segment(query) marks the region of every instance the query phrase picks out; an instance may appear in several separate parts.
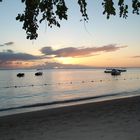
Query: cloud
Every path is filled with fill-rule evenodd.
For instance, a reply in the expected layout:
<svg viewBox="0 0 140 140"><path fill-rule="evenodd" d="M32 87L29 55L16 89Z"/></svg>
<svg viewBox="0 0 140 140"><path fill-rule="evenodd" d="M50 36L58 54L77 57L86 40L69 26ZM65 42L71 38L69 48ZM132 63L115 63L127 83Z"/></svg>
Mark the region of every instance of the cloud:
<svg viewBox="0 0 140 140"><path fill-rule="evenodd" d="M80 68L84 69L89 68L94 68L92 66L88 66L75 64L64 64L57 62L45 62L44 65L35 65L30 68L36 68L49 69L57 69L55 68L64 69L82 69Z"/></svg>
<svg viewBox="0 0 140 140"><path fill-rule="evenodd" d="M8 61L0 61L0 65L4 65L2 64L9 65L13 63L14 62Z"/></svg>
<svg viewBox="0 0 140 140"><path fill-rule="evenodd" d="M137 56L133 56L130 58L140 58L140 55L135 55Z"/></svg>
<svg viewBox="0 0 140 140"><path fill-rule="evenodd" d="M98 47L89 47L79 48L71 47L65 48L54 50L53 51L52 47L48 46L49 47L44 47L40 50L42 54L44 54L48 56L61 57L79 57L92 55L94 54L95 56L95 53L104 52L113 52L125 47L128 47L126 46L118 46L115 44L109 44L109 45Z"/></svg>
<svg viewBox="0 0 140 140"><path fill-rule="evenodd" d="M0 62L2 63L3 61L3 63L11 61L25 61L32 60L41 59L41 56L35 56L30 54L24 53L16 53L11 50L7 50L7 51L0 52Z"/></svg>
<svg viewBox="0 0 140 140"><path fill-rule="evenodd" d="M22 61L27 62L38 60L43 59L45 58L42 56L37 56L26 53L17 53L11 50L6 50L2 52L0 52L0 69L7 68L5 69L13 68L22 67Z"/></svg>
<svg viewBox="0 0 140 140"><path fill-rule="evenodd" d="M14 44L14 42L6 42L8 43L4 43L4 45L9 46Z"/></svg>
<svg viewBox="0 0 140 140"><path fill-rule="evenodd" d="M12 50L8 49L9 50L5 50L2 52L0 52L0 69L6 68L6 69L18 67L22 67L21 65L23 64L22 61L26 62L26 65L28 65L27 61L28 62L33 61L35 62L36 60L47 59L47 58L50 59L50 57L43 56L39 56L33 55L26 53L20 53L22 52L17 53Z"/></svg>
<svg viewBox="0 0 140 140"><path fill-rule="evenodd" d="M0 47L5 46L9 46L14 44L14 42L7 42L3 44L0 44Z"/></svg>

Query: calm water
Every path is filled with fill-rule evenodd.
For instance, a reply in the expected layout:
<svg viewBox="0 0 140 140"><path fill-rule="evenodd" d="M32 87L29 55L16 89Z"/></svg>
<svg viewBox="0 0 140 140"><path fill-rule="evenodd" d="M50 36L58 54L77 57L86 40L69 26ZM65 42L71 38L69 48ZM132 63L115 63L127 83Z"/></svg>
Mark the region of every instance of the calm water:
<svg viewBox="0 0 140 140"><path fill-rule="evenodd" d="M6 114L10 113L11 114L22 111L22 112L27 111L38 110L40 106L43 108L53 105L58 106L67 104L64 101L72 101L70 103L74 104L80 99L87 99L81 101L88 102L90 98L94 101L106 100L107 99L119 98L127 96L135 96L140 94L140 69L127 69L127 72L122 73L120 76L113 76L104 73L104 69L73 69L65 70L43 70L43 76L34 76L36 70L1 70L0 73L0 115ZM25 77L19 78L16 76L18 72L25 72Z"/></svg>

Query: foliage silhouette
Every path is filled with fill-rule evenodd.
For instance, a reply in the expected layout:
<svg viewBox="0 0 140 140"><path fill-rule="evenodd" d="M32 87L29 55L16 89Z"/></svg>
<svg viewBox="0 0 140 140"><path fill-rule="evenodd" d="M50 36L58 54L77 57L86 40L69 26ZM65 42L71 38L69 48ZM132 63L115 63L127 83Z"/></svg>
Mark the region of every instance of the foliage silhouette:
<svg viewBox="0 0 140 140"><path fill-rule="evenodd" d="M60 27L60 21L64 19L67 20L68 18L68 13L67 15L68 8L66 5L65 0L21 0L21 2L25 4L25 10L22 14L18 14L17 18L15 19L23 23L23 27L22 27L26 32L27 36L27 40L28 39L32 40L37 38L38 36L38 35L37 31L39 27L39 23L40 23L45 20L46 20L49 27L55 26ZM103 14L104 14L108 17L106 18L109 19L111 15L116 15L116 11L117 7L114 6L114 0L103 0L102 5L104 9ZM123 18L127 18L128 16L128 4L126 4L126 0L118 0L119 14L119 16ZM88 21L89 20L87 12L87 0L77 0L78 4L80 7L80 11L82 15L84 21ZM139 15L140 3L140 1L138 0L132 0L132 13L135 14ZM41 15L41 19L38 19L39 15ZM0 0L1 3L3 1L1 0Z"/></svg>

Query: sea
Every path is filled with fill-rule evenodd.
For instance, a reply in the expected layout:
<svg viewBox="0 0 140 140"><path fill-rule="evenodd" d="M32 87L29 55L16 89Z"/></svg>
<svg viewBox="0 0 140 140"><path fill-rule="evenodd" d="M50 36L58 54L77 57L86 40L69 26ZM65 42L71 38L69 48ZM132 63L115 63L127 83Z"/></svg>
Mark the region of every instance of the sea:
<svg viewBox="0 0 140 140"><path fill-rule="evenodd" d="M78 104L82 104L90 102L98 102L102 101L128 97L139 96L140 94L140 68L127 68L127 72L122 72L121 75L113 76L109 73L104 73L105 69L99 68L101 69L52 69L40 70L44 74L41 76L34 76L37 71L36 69L26 70L0 70L0 116L4 116L14 114L34 111L46 109L49 109ZM19 73L23 73L26 75L20 78L16 76Z"/></svg>

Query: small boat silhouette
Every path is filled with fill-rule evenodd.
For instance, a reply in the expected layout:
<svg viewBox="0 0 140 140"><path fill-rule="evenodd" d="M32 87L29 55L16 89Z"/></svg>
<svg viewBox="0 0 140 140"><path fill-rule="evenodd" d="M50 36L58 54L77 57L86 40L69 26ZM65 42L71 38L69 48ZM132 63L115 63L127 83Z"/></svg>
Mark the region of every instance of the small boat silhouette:
<svg viewBox="0 0 140 140"><path fill-rule="evenodd" d="M17 77L24 77L26 75L23 73L19 73L18 72Z"/></svg>
<svg viewBox="0 0 140 140"><path fill-rule="evenodd" d="M122 71L123 72L126 72L128 70L124 69L120 69L122 68L118 69L114 68L115 69L111 68L107 68L104 72L105 73L111 73L113 75L120 75Z"/></svg>
<svg viewBox="0 0 140 140"><path fill-rule="evenodd" d="M112 69L111 74L112 75L120 75L121 73L122 72L116 69Z"/></svg>
<svg viewBox="0 0 140 140"><path fill-rule="evenodd" d="M35 76L42 76L44 74L41 72L37 72L36 71Z"/></svg>
<svg viewBox="0 0 140 140"><path fill-rule="evenodd" d="M104 73L111 73L113 71L111 70L105 70Z"/></svg>

